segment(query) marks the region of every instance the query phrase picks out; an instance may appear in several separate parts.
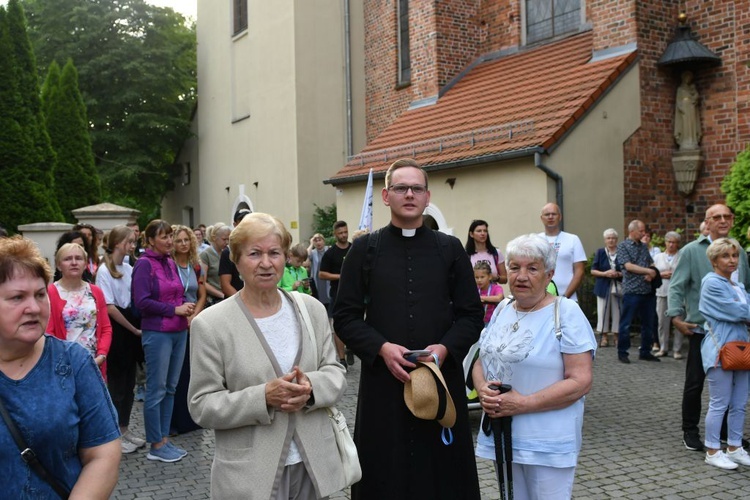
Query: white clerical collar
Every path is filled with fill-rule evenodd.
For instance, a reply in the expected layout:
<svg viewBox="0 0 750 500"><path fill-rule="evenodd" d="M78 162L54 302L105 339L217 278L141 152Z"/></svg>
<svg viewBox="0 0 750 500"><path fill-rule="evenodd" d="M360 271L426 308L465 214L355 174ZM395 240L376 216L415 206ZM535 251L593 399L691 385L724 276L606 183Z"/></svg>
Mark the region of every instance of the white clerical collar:
<svg viewBox="0 0 750 500"><path fill-rule="evenodd" d="M417 229L406 229L402 228L401 230L402 232L402 236L407 237L411 237L415 236Z"/></svg>

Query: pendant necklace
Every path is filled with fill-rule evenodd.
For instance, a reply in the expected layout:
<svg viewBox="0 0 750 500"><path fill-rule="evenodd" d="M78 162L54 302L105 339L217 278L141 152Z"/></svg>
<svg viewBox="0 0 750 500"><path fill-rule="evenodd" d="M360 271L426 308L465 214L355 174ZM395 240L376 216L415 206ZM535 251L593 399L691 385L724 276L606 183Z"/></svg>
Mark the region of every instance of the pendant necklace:
<svg viewBox="0 0 750 500"><path fill-rule="evenodd" d="M517 320L511 325L511 329L513 332L517 332L519 328L519 324L522 319L532 312L534 312L539 304L546 298L547 294L545 290L543 297L536 303L532 309L524 313L523 316L519 316L519 312L517 308L517 304L518 303L514 304L514 308Z"/></svg>

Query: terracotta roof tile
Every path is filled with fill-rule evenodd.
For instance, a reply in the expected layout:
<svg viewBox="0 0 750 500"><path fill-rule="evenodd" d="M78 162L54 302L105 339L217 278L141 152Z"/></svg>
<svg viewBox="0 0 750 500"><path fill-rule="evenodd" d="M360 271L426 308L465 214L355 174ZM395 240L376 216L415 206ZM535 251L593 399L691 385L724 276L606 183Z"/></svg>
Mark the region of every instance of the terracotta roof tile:
<svg viewBox="0 0 750 500"><path fill-rule="evenodd" d="M434 104L406 111L328 181L335 184L359 179L373 169L375 173L384 171L398 157L415 157L423 166L438 165L461 161L479 160L484 157L535 148L549 148L567 132L636 59L635 51L592 62L592 34L587 32L557 42L482 63L471 69Z"/></svg>

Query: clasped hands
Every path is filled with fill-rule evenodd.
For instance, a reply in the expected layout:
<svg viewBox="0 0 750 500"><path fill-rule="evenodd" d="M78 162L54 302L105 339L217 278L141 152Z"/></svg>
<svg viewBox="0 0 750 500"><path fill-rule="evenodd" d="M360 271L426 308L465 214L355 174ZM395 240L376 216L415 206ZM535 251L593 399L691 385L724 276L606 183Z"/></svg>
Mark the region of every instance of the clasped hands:
<svg viewBox="0 0 750 500"><path fill-rule="evenodd" d="M405 384L411 378L404 368L408 368L412 369L416 367L416 364L404 358L404 353L410 349L395 343L386 342L381 347L379 354L383 359L390 373L398 380ZM441 367L448 354L447 348L441 344L433 344L423 348L438 356L438 362ZM432 355L428 355L417 358L418 361L425 362L435 361Z"/></svg>
<svg viewBox="0 0 750 500"><path fill-rule="evenodd" d="M292 370L292 371L276 379L271 380L266 384L265 395L267 405L283 412L291 413L301 410L305 406L309 399L312 392L312 386L309 379L297 365Z"/></svg>
<svg viewBox="0 0 750 500"><path fill-rule="evenodd" d="M193 314L195 308L195 304L190 302L185 302L179 306L175 307L175 315L187 317Z"/></svg>

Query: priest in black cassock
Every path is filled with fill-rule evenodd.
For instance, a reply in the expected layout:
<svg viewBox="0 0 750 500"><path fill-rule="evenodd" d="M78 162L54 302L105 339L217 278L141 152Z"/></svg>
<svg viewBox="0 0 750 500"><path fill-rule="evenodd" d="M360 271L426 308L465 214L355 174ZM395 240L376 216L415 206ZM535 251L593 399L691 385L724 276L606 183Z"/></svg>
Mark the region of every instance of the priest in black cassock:
<svg viewBox="0 0 750 500"><path fill-rule="evenodd" d="M483 312L469 259L458 239L435 233L423 225L423 213L430 200L427 175L413 159L397 160L387 171L382 198L391 211L391 223L379 231L375 248L370 243L374 235L355 240L344 262L333 316L335 327L341 338L362 360L362 366L354 440L357 446L363 473L363 479L352 487L353 500L431 499L479 499L480 495L466 400L462 361L471 345L477 341L483 325ZM402 357L405 350L426 349L437 355L457 411L452 444L443 444L440 423L415 418L404 403L404 385L414 364ZM428 362L431 356L419 359Z"/></svg>

